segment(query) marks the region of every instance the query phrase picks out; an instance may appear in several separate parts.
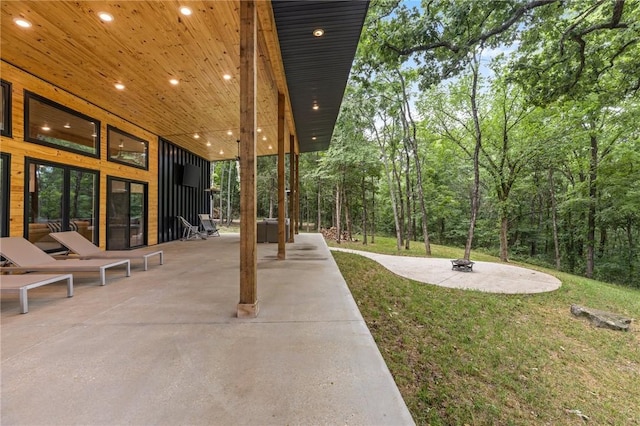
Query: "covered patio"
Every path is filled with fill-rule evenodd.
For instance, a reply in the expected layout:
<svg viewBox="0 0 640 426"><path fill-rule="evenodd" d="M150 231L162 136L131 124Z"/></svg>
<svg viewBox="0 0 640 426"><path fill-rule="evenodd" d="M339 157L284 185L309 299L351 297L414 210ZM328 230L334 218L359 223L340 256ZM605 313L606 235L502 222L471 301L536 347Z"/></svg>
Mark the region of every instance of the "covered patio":
<svg viewBox="0 0 640 426"><path fill-rule="evenodd" d="M21 315L16 295L3 296L1 308L2 334L2 424L110 424L235 424L410 424L414 423L385 364L321 235L301 234L287 248L287 260L277 260L277 244L258 244L259 297L263 304L259 318L237 319L236 310L239 274L239 234L226 234L205 240L175 241L158 245L165 251L165 264L145 271L136 266L129 278L110 272L106 287L98 286L95 276L76 275L74 298L65 298L64 283L41 287L30 291L30 313Z"/></svg>

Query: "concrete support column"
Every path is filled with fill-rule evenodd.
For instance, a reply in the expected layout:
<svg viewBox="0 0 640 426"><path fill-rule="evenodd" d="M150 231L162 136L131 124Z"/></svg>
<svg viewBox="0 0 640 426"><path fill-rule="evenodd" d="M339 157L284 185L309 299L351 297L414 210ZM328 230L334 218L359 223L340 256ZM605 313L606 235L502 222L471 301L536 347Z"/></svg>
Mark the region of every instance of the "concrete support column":
<svg viewBox="0 0 640 426"><path fill-rule="evenodd" d="M257 90L256 80L257 16L254 0L242 0L240 4L240 140L239 145L240 167L240 298L237 308L237 318L256 318L259 311L259 305L257 295L257 228L256 221L257 217L256 192L256 94Z"/></svg>

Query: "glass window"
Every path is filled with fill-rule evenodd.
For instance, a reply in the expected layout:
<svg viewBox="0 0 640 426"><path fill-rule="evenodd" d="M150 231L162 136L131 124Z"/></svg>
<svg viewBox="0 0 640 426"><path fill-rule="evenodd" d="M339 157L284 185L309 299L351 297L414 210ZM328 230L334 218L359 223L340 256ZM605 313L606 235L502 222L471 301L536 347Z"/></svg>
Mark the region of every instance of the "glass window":
<svg viewBox="0 0 640 426"><path fill-rule="evenodd" d="M9 191L10 185L9 181L10 175L9 171L10 157L8 154L1 153L0 156L0 236L2 237L9 236Z"/></svg>
<svg viewBox="0 0 640 426"><path fill-rule="evenodd" d="M2 95L2 99L0 108L0 131L1 135L10 137L12 136L11 115L11 84L3 80L0 81L1 85Z"/></svg>
<svg viewBox="0 0 640 426"><path fill-rule="evenodd" d="M108 160L129 165L147 170L148 168L148 143L145 141L111 126L107 126Z"/></svg>
<svg viewBox="0 0 640 426"><path fill-rule="evenodd" d="M94 157L99 157L100 125L99 121L29 92L25 91L25 140L31 142L54 147Z"/></svg>
<svg viewBox="0 0 640 426"><path fill-rule="evenodd" d="M90 170L75 168L64 165L41 162L37 160L27 160L28 175L26 211L26 238L45 251L56 251L61 249L60 245L48 235L52 232L69 231L76 231L92 242L96 242L97 237L94 225L97 221L98 183L98 173Z"/></svg>

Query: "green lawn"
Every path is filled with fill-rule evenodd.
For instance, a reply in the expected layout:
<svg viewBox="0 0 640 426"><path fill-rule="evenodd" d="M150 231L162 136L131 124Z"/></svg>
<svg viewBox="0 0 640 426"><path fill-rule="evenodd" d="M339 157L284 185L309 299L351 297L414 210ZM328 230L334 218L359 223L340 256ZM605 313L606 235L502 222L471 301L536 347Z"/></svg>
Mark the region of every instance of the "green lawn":
<svg viewBox="0 0 640 426"><path fill-rule="evenodd" d="M640 425L640 291L548 270L543 271L556 275L563 283L560 289L551 293L531 295L500 295L443 288L419 283L394 275L373 261L353 254L334 252L334 256L417 424L448 425L529 425L534 424L577 425L586 423L574 410L590 418L588 424ZM586 320L573 318L569 310L572 303L620 313L635 319L630 332L619 332L592 327ZM344 247L396 254L394 239L376 237L376 245L363 246L359 243L340 244ZM461 251L433 245L434 256L454 258L461 256ZM414 243L413 255L423 255L425 247ZM473 254L474 260L497 260L488 256Z"/></svg>

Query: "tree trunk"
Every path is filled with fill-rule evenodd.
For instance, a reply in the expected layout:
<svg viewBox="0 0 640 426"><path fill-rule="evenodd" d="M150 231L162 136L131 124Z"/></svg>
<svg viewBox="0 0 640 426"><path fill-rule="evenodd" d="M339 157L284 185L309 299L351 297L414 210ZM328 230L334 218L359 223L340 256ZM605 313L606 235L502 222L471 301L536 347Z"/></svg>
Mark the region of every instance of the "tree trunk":
<svg viewBox="0 0 640 426"><path fill-rule="evenodd" d="M341 242L341 204L341 188L339 183L336 183L336 202L335 213L336 219L335 217L336 229L336 240L338 244Z"/></svg>
<svg viewBox="0 0 640 426"><path fill-rule="evenodd" d="M345 184L342 187L343 194L342 192L342 200L346 229L346 233L348 241L353 241L352 234L352 223L350 214L349 201L346 195Z"/></svg>
<svg viewBox="0 0 640 426"><path fill-rule="evenodd" d="M500 210L502 210L500 224L501 222L500 231L500 260L504 262L508 262L508 240L507 242L508 234L508 219L507 215L504 211L504 207Z"/></svg>
<svg viewBox="0 0 640 426"><path fill-rule="evenodd" d="M373 190L372 194L372 198L371 221L371 243L375 245L376 223L376 218L375 214L376 208L375 202L376 198L376 190L375 192L376 185L375 178L372 177L372 186Z"/></svg>
<svg viewBox="0 0 640 426"><path fill-rule="evenodd" d="M467 241L465 246L464 257L465 260L470 260L470 256L479 206L480 173L479 166L479 157L482 141L482 133L480 128L478 108L476 99L477 91L479 69L479 65L476 58L473 67L473 73L471 99L471 103L475 132L475 146L473 159L474 175L474 183L471 198L471 215Z"/></svg>
<svg viewBox="0 0 640 426"><path fill-rule="evenodd" d="M232 170L235 165L235 161L230 161L229 164L228 178L227 189L227 222L228 226L230 226L232 222L231 205L231 182Z"/></svg>
<svg viewBox="0 0 640 426"><path fill-rule="evenodd" d="M411 114L410 104L408 98L404 79L399 69L396 74L398 74L402 85L403 103L406 110L406 115L404 115L405 127L408 134L416 171L416 190L418 197L418 201L420 205L423 239L425 247L425 252L427 256L431 256L430 244L428 230L428 218L423 187L422 170L418 148L416 126Z"/></svg>
<svg viewBox="0 0 640 426"><path fill-rule="evenodd" d="M561 269L561 262L558 232L557 210L555 194L555 189L553 177L553 170L554 169L550 168L548 174L549 183L550 189L550 193L552 213L552 229L553 233L554 253L556 269L559 270Z"/></svg>
<svg viewBox="0 0 640 426"><path fill-rule="evenodd" d="M404 230L405 222L405 206L403 193L402 188L401 181L394 163L393 170L394 168L394 173L395 183L397 190L398 197L397 201L400 208L399 215L399 228L397 232L398 239L397 244L398 250L400 250L404 244L405 228Z"/></svg>
<svg viewBox="0 0 640 426"><path fill-rule="evenodd" d="M317 212L316 231L320 233L321 227L321 186L320 181L318 181L317 192Z"/></svg>
<svg viewBox="0 0 640 426"><path fill-rule="evenodd" d="M587 278L592 278L594 270L595 233L595 226L597 187L596 178L597 180L598 154L598 141L596 135L591 135L590 139L591 143L591 154L589 174L589 204L587 220L587 242L586 265L586 269L585 274Z"/></svg>
<svg viewBox="0 0 640 426"><path fill-rule="evenodd" d="M406 216L405 229L406 233L405 244L405 250L410 250L410 243L413 238L412 227L413 210L412 205L413 191L412 186L410 180L410 161L407 143L408 142L405 138L405 154L406 158L405 167L406 206L405 210L406 212Z"/></svg>
<svg viewBox="0 0 640 426"><path fill-rule="evenodd" d="M362 217L362 223L363 241L363 245L367 245L368 241L367 240L368 236L367 235L367 219L368 221L367 212L366 187L366 179L363 173L361 186L362 190L362 204L363 208Z"/></svg>

